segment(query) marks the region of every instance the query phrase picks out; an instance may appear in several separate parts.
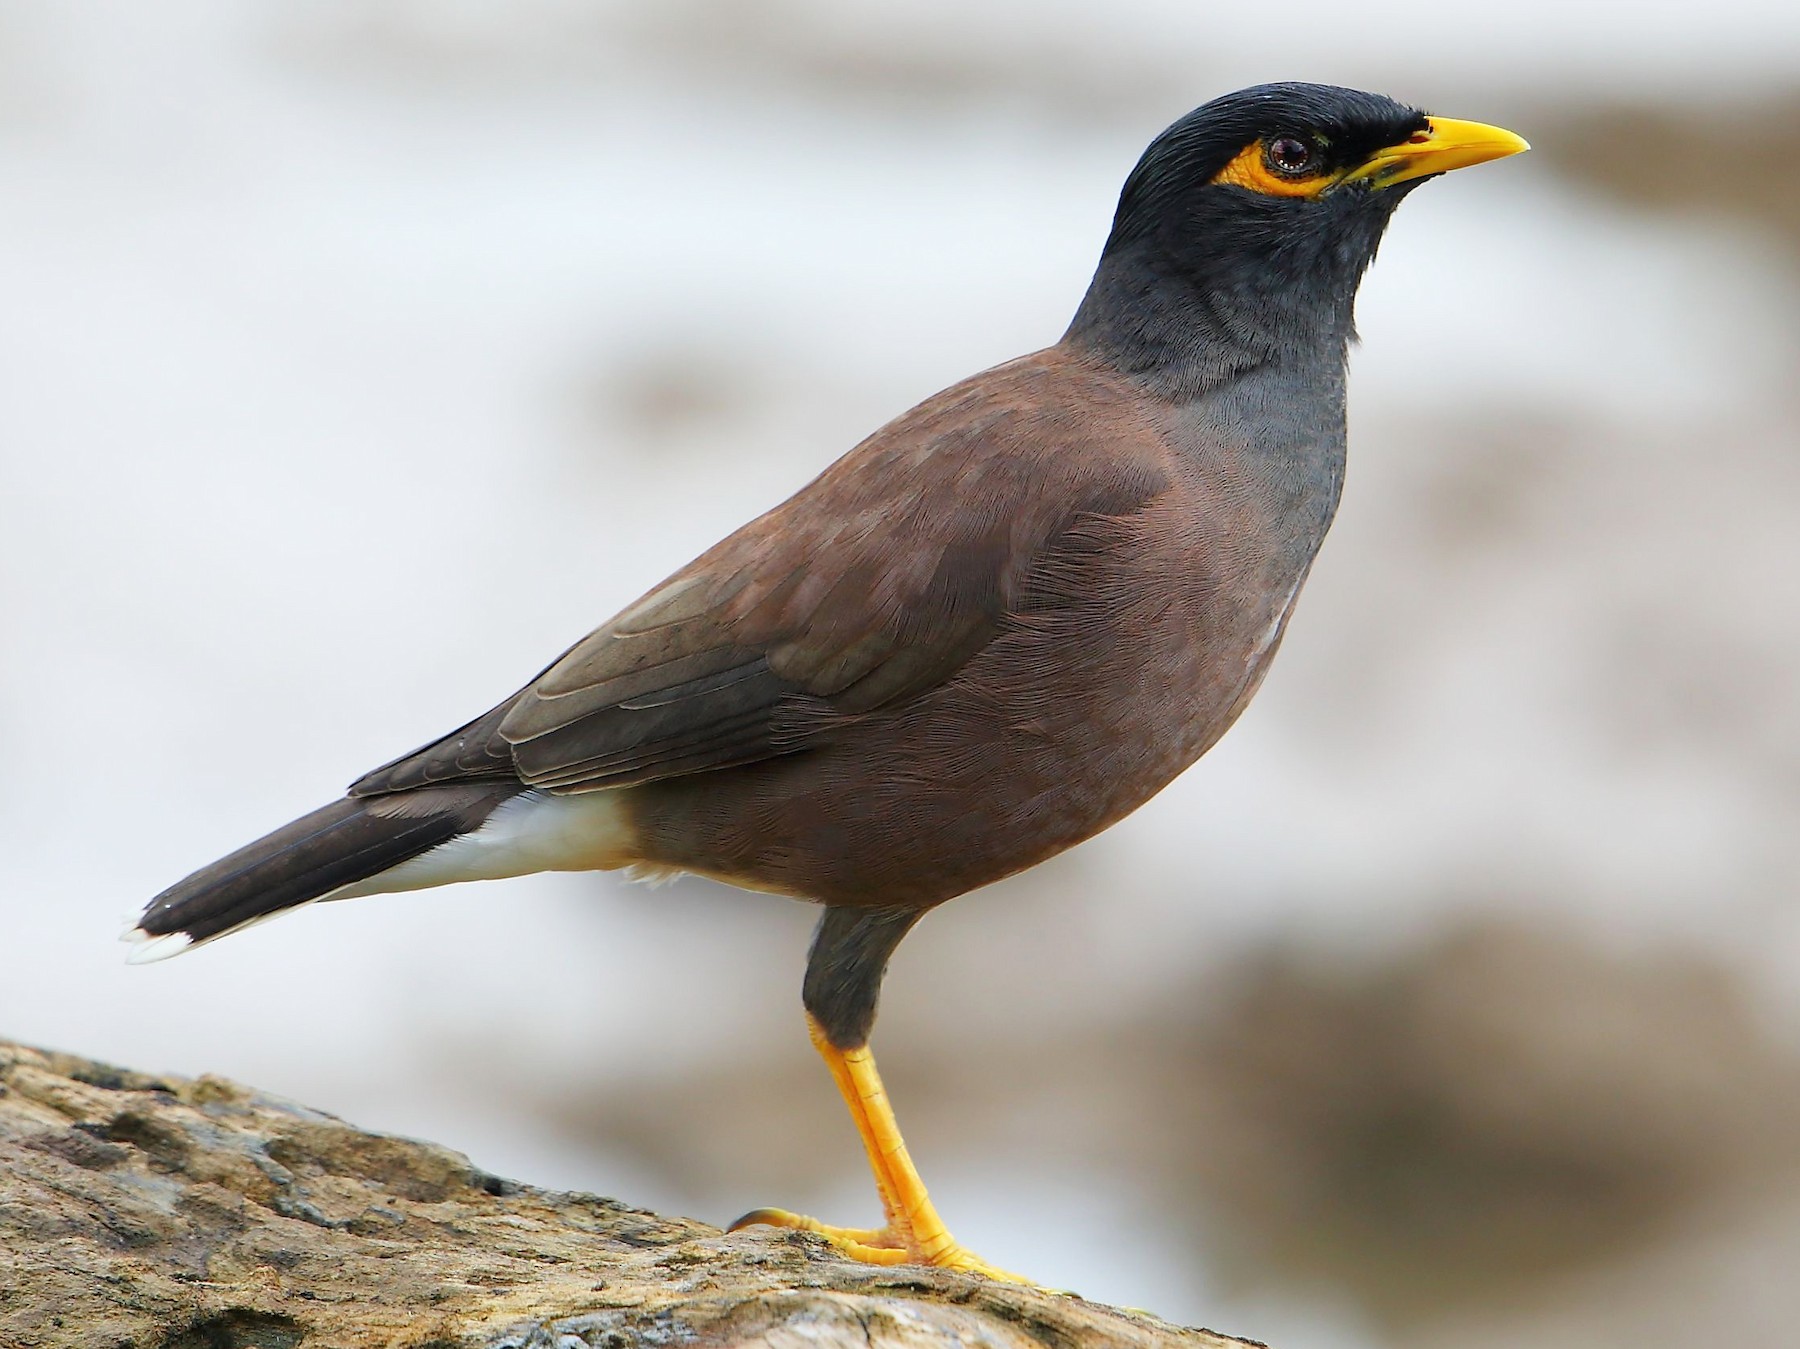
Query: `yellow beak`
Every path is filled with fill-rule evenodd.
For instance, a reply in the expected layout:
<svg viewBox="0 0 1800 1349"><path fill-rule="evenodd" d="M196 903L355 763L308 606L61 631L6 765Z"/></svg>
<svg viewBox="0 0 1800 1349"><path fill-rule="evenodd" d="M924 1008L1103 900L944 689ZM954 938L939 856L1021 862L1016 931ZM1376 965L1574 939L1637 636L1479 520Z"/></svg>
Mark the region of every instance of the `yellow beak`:
<svg viewBox="0 0 1800 1349"><path fill-rule="evenodd" d="M1348 180L1363 180L1378 188L1518 154L1530 148L1526 140L1507 130L1475 122L1429 117L1426 128L1414 133L1407 141L1385 148L1347 175Z"/></svg>

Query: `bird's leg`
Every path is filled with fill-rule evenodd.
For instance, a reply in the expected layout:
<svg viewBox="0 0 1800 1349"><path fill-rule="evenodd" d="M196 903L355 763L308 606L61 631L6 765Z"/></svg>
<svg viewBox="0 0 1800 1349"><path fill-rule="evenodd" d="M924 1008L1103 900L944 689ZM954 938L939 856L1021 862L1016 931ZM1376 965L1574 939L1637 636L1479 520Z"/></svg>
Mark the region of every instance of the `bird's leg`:
<svg viewBox="0 0 1800 1349"><path fill-rule="evenodd" d="M812 1041L831 1072L866 1149L886 1218L885 1227L870 1230L831 1227L811 1218L776 1209L758 1209L737 1220L731 1230L751 1225L770 1225L816 1232L852 1258L876 1264L919 1263L966 1270L1014 1283L1028 1281L988 1264L956 1242L939 1216L911 1159L867 1043L874 1019L876 998L888 956L920 915L916 910L829 909L821 922L809 958L804 994Z"/></svg>
<svg viewBox="0 0 1800 1349"><path fill-rule="evenodd" d="M733 1223L731 1230L751 1225L770 1225L809 1231L823 1236L851 1258L878 1264L919 1263L966 1270L1009 1282L1028 1282L1019 1276L990 1265L956 1242L936 1210L908 1152L868 1045L845 1050L835 1045L817 1019L808 1014L813 1043L831 1071L864 1144L886 1216L886 1227L875 1230L832 1227L812 1218L777 1209L757 1209Z"/></svg>

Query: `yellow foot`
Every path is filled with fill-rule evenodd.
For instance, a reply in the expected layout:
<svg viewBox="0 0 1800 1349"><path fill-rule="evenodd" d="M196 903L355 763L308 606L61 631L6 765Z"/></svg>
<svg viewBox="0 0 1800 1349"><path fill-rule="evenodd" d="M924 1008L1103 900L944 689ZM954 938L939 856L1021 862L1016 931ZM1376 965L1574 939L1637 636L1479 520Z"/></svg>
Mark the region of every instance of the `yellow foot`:
<svg viewBox="0 0 1800 1349"><path fill-rule="evenodd" d="M846 1256L861 1262L887 1266L906 1264L920 1264L974 1273L998 1281L1029 1285L1029 1279L991 1265L949 1237L947 1231L927 1245L891 1227L880 1229L855 1229L826 1225L813 1218L774 1208L760 1208L742 1216L726 1230L734 1232L750 1226L763 1225L804 1231L821 1236Z"/></svg>
<svg viewBox="0 0 1800 1349"><path fill-rule="evenodd" d="M824 1059L850 1111L864 1145L888 1222L880 1229L837 1228L781 1209L759 1208L741 1217L727 1230L736 1231L751 1225L767 1225L818 1234L851 1259L879 1265L919 1264L970 1272L998 1281L1032 1286L1029 1280L989 1264L954 1240L939 1216L909 1156L867 1045L840 1049L809 1014L809 1025L814 1045Z"/></svg>

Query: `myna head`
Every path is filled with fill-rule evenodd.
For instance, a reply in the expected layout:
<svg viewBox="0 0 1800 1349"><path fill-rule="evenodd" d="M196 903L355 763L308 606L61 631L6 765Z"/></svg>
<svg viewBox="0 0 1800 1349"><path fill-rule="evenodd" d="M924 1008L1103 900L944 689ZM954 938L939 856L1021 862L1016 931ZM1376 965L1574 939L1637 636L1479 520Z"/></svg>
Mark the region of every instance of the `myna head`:
<svg viewBox="0 0 1800 1349"><path fill-rule="evenodd" d="M1215 99L1176 122L1152 142L1125 183L1095 282L1070 333L1077 340L1085 333L1133 366L1164 365L1183 351L1231 366L1325 343L1340 349L1350 336L1354 294L1392 213L1404 197L1431 176L1527 150L1524 139L1497 127L1436 117L1383 96L1323 84L1281 83L1250 88Z"/></svg>

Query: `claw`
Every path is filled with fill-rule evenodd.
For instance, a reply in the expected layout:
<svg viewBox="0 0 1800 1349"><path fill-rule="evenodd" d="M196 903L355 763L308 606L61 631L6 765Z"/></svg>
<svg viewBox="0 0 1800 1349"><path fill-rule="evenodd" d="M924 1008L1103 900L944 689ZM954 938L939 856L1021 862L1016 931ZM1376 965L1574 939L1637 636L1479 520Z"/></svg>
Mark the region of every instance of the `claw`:
<svg viewBox="0 0 1800 1349"><path fill-rule="evenodd" d="M758 1208L737 1219L726 1230L730 1232L761 1225L808 1232L823 1238L844 1255L861 1262L886 1266L914 1263L978 1274L993 1280L1029 1285L1030 1280L991 1265L961 1245L953 1242L929 1252L894 1229L856 1229L827 1225L811 1217L776 1208Z"/></svg>
<svg viewBox="0 0 1800 1349"><path fill-rule="evenodd" d="M848 1242L877 1247L894 1245L892 1235L884 1229L859 1229L826 1225L813 1218L777 1208L758 1208L743 1215L726 1228L726 1232L735 1232L750 1226L764 1225L794 1230L801 1230L822 1236L834 1242Z"/></svg>

